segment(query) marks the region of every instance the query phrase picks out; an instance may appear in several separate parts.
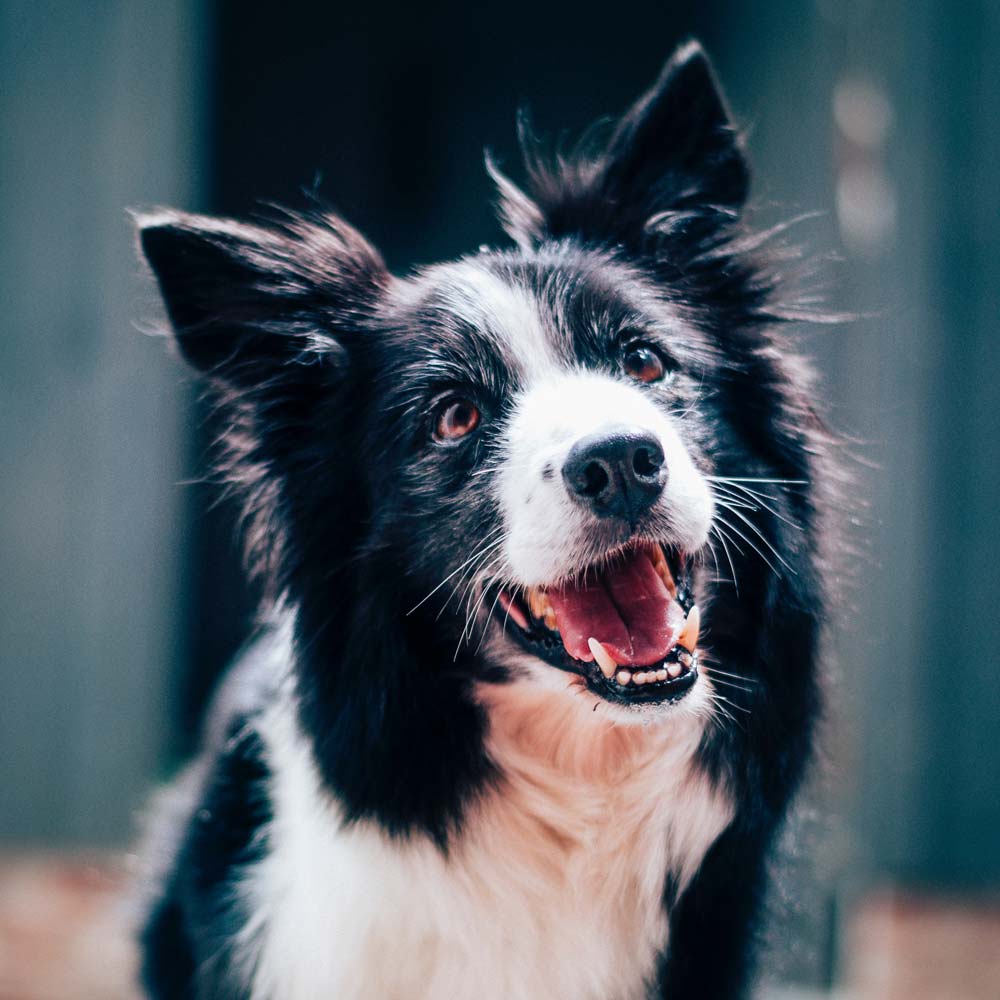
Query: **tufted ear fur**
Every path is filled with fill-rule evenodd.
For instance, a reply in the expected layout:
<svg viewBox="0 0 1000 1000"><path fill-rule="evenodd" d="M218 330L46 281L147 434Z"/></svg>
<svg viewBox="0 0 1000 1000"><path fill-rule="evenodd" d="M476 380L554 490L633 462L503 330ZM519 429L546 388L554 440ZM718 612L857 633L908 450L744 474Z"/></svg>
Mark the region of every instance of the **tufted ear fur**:
<svg viewBox="0 0 1000 1000"><path fill-rule="evenodd" d="M156 277L180 352L194 367L237 389L251 390L340 351L338 333L349 329L361 319L389 278L379 256L360 234L332 215L285 215L268 224L257 225L166 210L137 216L141 248Z"/></svg>
<svg viewBox="0 0 1000 1000"><path fill-rule="evenodd" d="M141 247L157 279L177 345L185 360L209 377L225 417L215 450L216 479L242 503L248 567L273 595L279 593L294 575L308 546L324 544L302 530L353 517L351 506L361 503L357 492L342 490L346 445L332 429L343 426L350 406L350 373L357 357L356 346L367 333L372 312L391 279L376 251L354 230L332 215L284 213L268 223L252 224L168 211L137 216Z"/></svg>
<svg viewBox="0 0 1000 1000"><path fill-rule="evenodd" d="M543 161L522 131L529 184L524 193L488 162L488 168L499 186L501 219L509 235L524 247L543 239L574 235L585 239L639 248L666 215L685 214L722 221L737 214L747 198L750 174L741 143L706 53L694 40L680 47L665 65L657 81L620 120L604 146L550 163Z"/></svg>

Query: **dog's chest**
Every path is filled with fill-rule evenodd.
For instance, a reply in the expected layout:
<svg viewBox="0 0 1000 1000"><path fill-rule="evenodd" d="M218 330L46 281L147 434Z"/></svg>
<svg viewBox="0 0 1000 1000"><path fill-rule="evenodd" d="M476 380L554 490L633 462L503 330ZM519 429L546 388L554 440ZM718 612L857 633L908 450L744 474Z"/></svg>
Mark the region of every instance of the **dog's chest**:
<svg viewBox="0 0 1000 1000"><path fill-rule="evenodd" d="M414 1000L572 997L608 1000L642 997L668 939L663 894L667 874L686 882L731 814L727 801L679 759L647 760L614 782L568 779L513 755L505 784L472 810L461 836L447 856L422 838L394 842L371 824L342 828L333 805L322 806L305 749L299 743L282 746L275 756L275 815L269 853L247 888L259 933L253 995L277 1000L324 997Z"/></svg>

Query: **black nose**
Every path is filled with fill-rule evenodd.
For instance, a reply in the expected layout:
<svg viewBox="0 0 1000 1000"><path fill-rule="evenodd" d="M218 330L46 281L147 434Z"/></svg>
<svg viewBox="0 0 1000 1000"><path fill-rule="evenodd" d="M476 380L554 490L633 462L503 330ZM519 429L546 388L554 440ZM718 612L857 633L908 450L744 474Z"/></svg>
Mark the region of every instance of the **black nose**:
<svg viewBox="0 0 1000 1000"><path fill-rule="evenodd" d="M563 467L562 473L572 498L601 517L618 517L633 523L653 504L662 491L667 475L662 447L657 439L648 432L622 428L593 435L578 441L571 450Z"/></svg>

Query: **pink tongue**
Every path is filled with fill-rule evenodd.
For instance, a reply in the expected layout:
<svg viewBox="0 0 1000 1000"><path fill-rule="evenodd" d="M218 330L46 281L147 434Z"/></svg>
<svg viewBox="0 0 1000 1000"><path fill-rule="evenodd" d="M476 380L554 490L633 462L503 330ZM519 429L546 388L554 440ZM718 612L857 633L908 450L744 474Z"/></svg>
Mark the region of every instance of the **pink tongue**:
<svg viewBox="0 0 1000 1000"><path fill-rule="evenodd" d="M593 661L587 640L593 636L605 645L619 664L636 665L652 665L661 661L675 644L684 622L683 609L672 598L644 552L633 550L602 572L599 577L591 571L584 581L548 591L548 596L557 616L563 642L570 655L579 660Z"/></svg>

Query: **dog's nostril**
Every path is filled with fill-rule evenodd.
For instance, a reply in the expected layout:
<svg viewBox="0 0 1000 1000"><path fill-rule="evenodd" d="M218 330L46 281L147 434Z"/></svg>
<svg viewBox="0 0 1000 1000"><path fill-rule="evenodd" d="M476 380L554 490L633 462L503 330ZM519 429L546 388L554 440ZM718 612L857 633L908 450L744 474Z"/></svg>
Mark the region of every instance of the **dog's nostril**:
<svg viewBox="0 0 1000 1000"><path fill-rule="evenodd" d="M663 454L661 450L647 447L639 447L633 455L633 468L636 475L645 478L655 477L659 472L663 463Z"/></svg>
<svg viewBox="0 0 1000 1000"><path fill-rule="evenodd" d="M610 478L607 470L600 462L594 461L585 466L582 472L579 493L584 496L591 497L597 497L608 488Z"/></svg>

